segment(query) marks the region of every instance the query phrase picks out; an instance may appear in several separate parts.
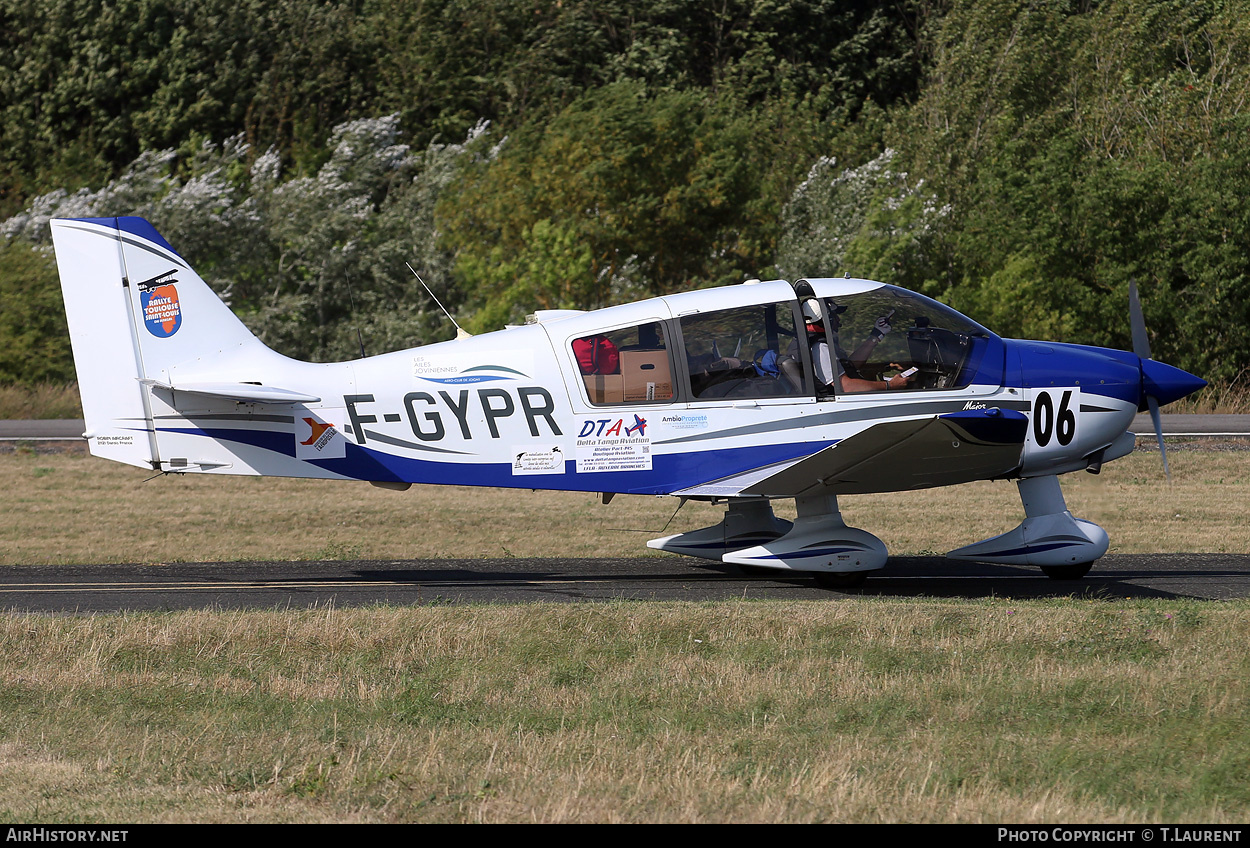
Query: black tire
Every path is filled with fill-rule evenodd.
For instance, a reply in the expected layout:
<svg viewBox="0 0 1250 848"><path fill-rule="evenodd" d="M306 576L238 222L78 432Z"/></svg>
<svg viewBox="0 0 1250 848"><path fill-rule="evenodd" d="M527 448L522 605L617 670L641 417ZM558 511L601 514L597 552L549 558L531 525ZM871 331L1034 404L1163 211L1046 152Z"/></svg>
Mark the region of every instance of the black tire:
<svg viewBox="0 0 1250 848"><path fill-rule="evenodd" d="M1092 563L1085 563L1083 564L1055 565L1051 566L1041 566L1044 573L1053 580L1068 581L1078 580L1084 577L1092 568Z"/></svg>
<svg viewBox="0 0 1250 848"><path fill-rule="evenodd" d="M818 586L827 589L840 590L855 589L863 586L868 576L869 571L858 571L854 572L812 572L813 577Z"/></svg>

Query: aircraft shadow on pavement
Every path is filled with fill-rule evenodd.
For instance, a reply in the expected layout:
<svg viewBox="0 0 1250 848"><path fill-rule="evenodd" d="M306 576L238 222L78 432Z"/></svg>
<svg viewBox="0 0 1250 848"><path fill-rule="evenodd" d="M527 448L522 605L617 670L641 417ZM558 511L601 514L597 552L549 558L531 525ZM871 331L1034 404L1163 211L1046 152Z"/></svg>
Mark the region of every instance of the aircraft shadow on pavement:
<svg viewBox="0 0 1250 848"><path fill-rule="evenodd" d="M1099 561L1084 579L1069 581L1051 580L1035 567L957 561L939 556L891 557L884 569L870 576L862 587L841 591L818 588L810 576L779 571L775 574L745 573L736 566L689 558L669 560L567 560L549 569L521 560L478 560L469 567L464 563L409 563L402 567L358 568L352 572L363 580L509 587L544 582L629 585L700 582L813 589L813 596L848 596L967 598L1073 598L1110 599L1238 597L1247 594L1241 585L1250 580L1250 555L1188 554L1180 555L1117 555Z"/></svg>
<svg viewBox="0 0 1250 848"><path fill-rule="evenodd" d="M1085 578L1069 581L1051 580L1036 567L959 561L939 556L890 557L885 568L869 577L861 588L844 590L824 590L833 595L846 594L870 596L977 598L1000 597L1025 598L1192 598L1203 599L1245 597L1250 579L1250 554L1163 554L1159 555L1112 555L1097 563ZM777 575L743 574L736 567L696 561L694 566L744 579L792 582L812 582L810 577L781 573Z"/></svg>

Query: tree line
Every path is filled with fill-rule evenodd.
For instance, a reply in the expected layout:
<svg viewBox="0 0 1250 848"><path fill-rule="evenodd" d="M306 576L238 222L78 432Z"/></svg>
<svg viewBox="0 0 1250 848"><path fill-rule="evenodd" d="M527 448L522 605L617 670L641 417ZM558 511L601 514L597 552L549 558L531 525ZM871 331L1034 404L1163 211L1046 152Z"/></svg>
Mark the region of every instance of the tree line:
<svg viewBox="0 0 1250 848"><path fill-rule="evenodd" d="M471 330L493 330L537 308L593 308L649 295L760 278L853 274L908 286L943 300L1002 334L1129 347L1126 289L1131 278L1141 287L1155 355L1215 381L1246 380L1250 354L1247 110L1250 21L1233 0L899 0L890 3L787 0L318 1L68 0L33 5L0 2L0 382L73 379L46 223L52 216L141 214L149 218L267 343L290 355L326 361L359 355L358 331L369 353L446 339L452 329L407 268L409 263Z"/></svg>

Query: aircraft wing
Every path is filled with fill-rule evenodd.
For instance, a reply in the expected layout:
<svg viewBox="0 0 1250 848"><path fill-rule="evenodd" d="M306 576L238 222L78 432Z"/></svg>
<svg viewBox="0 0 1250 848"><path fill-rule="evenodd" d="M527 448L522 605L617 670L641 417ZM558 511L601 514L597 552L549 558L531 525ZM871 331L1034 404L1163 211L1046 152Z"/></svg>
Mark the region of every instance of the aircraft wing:
<svg viewBox="0 0 1250 848"><path fill-rule="evenodd" d="M794 463L738 476L736 480L715 481L677 493L683 495L713 494L738 496L784 498L826 494L849 494L913 490L1005 476L1019 466L1028 423L1026 416L1013 410L993 408L879 423Z"/></svg>

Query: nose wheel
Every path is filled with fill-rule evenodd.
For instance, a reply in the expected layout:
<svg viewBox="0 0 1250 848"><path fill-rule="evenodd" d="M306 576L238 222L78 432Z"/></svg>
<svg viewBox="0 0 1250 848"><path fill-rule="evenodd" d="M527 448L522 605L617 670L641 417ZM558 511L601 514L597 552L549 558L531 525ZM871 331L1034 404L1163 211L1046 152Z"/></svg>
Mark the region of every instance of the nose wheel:
<svg viewBox="0 0 1250 848"><path fill-rule="evenodd" d="M1066 507L1057 477L1053 476L1019 479L1018 486L1026 516L1025 520L1012 531L950 552L947 556L953 559L1039 566L1048 577L1057 580L1078 580L1088 573L1093 562L1107 552L1109 541L1106 531L1092 522L1073 517Z"/></svg>

